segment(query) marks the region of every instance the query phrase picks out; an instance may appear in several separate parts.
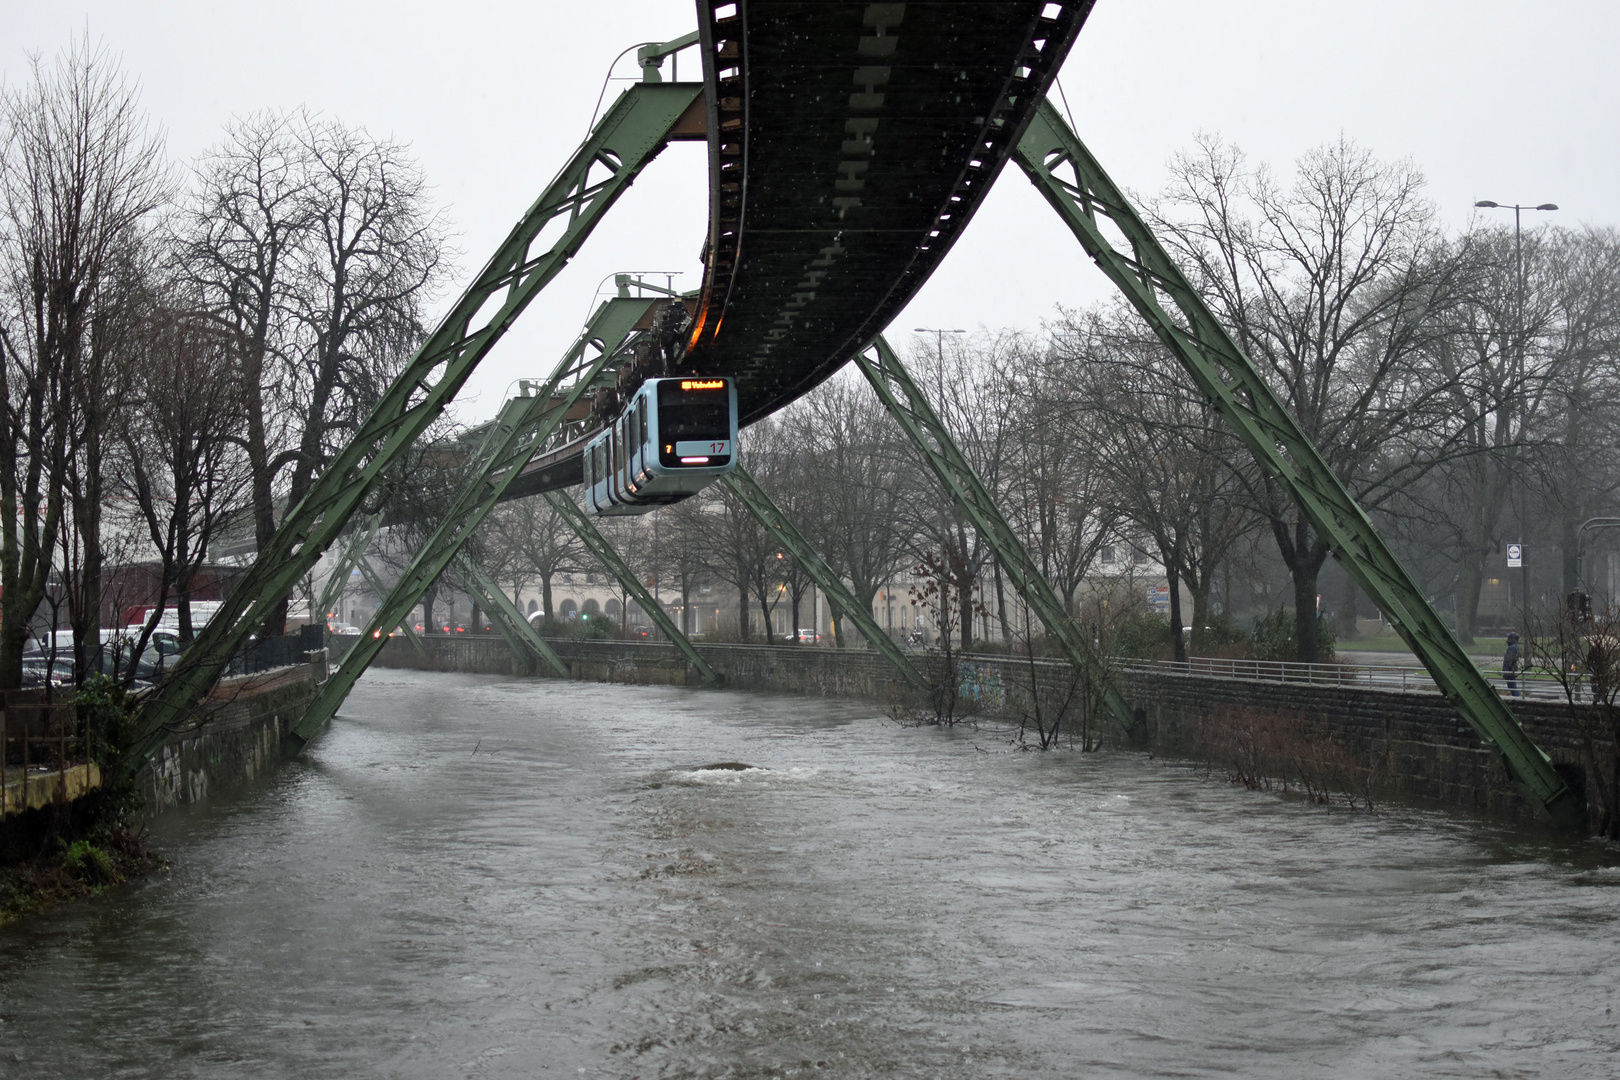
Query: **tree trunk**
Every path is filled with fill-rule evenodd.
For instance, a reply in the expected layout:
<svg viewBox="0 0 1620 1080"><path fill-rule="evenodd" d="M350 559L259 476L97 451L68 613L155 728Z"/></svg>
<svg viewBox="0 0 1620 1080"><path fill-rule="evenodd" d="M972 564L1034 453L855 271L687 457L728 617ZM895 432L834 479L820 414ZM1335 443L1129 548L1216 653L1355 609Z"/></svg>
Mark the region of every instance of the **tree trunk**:
<svg viewBox="0 0 1620 1080"><path fill-rule="evenodd" d="M740 585L738 597L739 632L739 640L745 643L751 641L749 626L750 621L748 600L750 591L746 585Z"/></svg>
<svg viewBox="0 0 1620 1080"><path fill-rule="evenodd" d="M428 587L423 593L421 601L423 612L423 635L437 632L433 611L436 599L437 585ZM385 632L392 631L393 627L384 627ZM407 613L406 618L410 618Z"/></svg>
<svg viewBox="0 0 1620 1080"><path fill-rule="evenodd" d="M1296 660L1307 663L1319 663L1320 649L1316 608L1320 561L1313 564L1308 560L1301 560L1292 571L1294 588Z"/></svg>
<svg viewBox="0 0 1620 1080"><path fill-rule="evenodd" d="M961 621L960 630L961 651L966 652L972 648L974 638L972 625L973 613L973 593L972 582L964 568L961 573L958 585L958 594L957 598L959 615Z"/></svg>
<svg viewBox="0 0 1620 1080"><path fill-rule="evenodd" d="M1566 514L1561 524L1562 592L1565 597L1581 588L1579 560L1579 536L1580 514Z"/></svg>
<svg viewBox="0 0 1620 1080"><path fill-rule="evenodd" d="M998 613L1003 644L1010 648L1012 641L1012 633L1009 623L1008 610L1005 592L1003 571L999 559L995 564L995 584Z"/></svg>
<svg viewBox="0 0 1620 1080"><path fill-rule="evenodd" d="M1459 642L1464 645L1474 645L1478 622L1478 610L1484 575L1483 555L1475 549L1465 548L1461 553L1457 598L1457 621L1456 632Z"/></svg>
<svg viewBox="0 0 1620 1080"><path fill-rule="evenodd" d="M1192 602L1192 628L1190 636L1192 644L1198 649L1207 648L1207 643L1204 639L1204 629L1211 623L1210 606L1210 597L1212 589L1211 577L1207 574L1200 581L1189 583L1189 590Z"/></svg>
<svg viewBox="0 0 1620 1080"><path fill-rule="evenodd" d="M1337 637L1342 640L1354 639L1359 636L1357 621L1359 602L1361 591L1353 576L1346 570L1340 606L1337 615ZM1475 604L1477 608L1478 589L1476 585L1473 595ZM1459 634L1461 631L1461 618L1459 613ZM1469 623L1471 636L1472 615Z"/></svg>
<svg viewBox="0 0 1620 1080"><path fill-rule="evenodd" d="M552 576L549 572L541 575L541 585L543 621L549 625L554 617L552 586Z"/></svg>
<svg viewBox="0 0 1620 1080"><path fill-rule="evenodd" d="M767 603L768 592L762 589L758 594L760 608L762 615L762 627L763 643L768 646L773 643L773 631L771 623L772 608Z"/></svg>
<svg viewBox="0 0 1620 1080"><path fill-rule="evenodd" d="M1169 589L1169 618L1173 641L1173 657L1176 662L1183 662L1187 660L1186 645L1183 629L1180 594L1180 583L1175 570L1167 568L1167 578Z"/></svg>

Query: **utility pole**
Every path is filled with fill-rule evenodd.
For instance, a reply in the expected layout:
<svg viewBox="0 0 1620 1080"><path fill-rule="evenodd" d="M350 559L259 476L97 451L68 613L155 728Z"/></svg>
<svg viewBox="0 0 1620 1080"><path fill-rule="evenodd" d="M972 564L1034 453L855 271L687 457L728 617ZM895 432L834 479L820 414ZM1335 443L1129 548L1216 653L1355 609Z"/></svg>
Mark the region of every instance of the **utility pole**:
<svg viewBox="0 0 1620 1080"><path fill-rule="evenodd" d="M1501 204L1491 200L1476 201L1476 208L1513 209L1515 221L1515 303L1513 337L1513 369L1516 380L1522 385L1525 373L1525 353L1524 300L1525 286L1522 255L1522 210L1557 211L1559 206L1550 202L1537 205ZM1525 547L1521 535L1519 567L1521 571L1521 607L1523 614L1524 632L1527 636L1530 631L1528 615L1528 567L1523 555ZM1519 487L1520 500L1519 517L1522 532L1527 516L1527 495L1522 478Z"/></svg>

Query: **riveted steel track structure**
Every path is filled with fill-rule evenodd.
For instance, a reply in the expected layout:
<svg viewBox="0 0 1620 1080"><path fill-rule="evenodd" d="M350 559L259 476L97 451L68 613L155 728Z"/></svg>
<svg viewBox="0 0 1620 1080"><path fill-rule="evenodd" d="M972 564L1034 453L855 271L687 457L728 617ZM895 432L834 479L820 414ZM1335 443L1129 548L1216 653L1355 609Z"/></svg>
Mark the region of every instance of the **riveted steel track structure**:
<svg viewBox="0 0 1620 1080"><path fill-rule="evenodd" d="M1122 733L1131 733L1133 714L1085 636L997 506L990 492L952 439L949 430L881 334L870 349L855 354L855 363L945 490L990 547L1008 578L1079 673L1101 690L1103 708Z"/></svg>
<svg viewBox="0 0 1620 1080"><path fill-rule="evenodd" d="M236 585L233 617L215 617L144 709L131 763L147 758L168 732L190 721L196 704L276 603L301 581L378 481L440 412L532 297L554 277L640 170L672 139L706 139L710 158L709 226L702 287L676 371L734 377L745 425L783 407L854 357L950 491L1023 583L1020 590L1075 663L1099 678L1086 638L1076 630L927 405L879 337L952 246L1008 160L1015 158L1093 257L1176 355L1265 466L1283 482L1347 568L1402 633L1458 710L1505 760L1529 797L1565 823L1580 815L1574 796L1457 645L1362 513L1085 148L1044 99L1094 0L989 0L953 3L812 3L801 0L697 0L704 83L659 83L658 64L693 36L641 50L645 82L623 93L451 311ZM586 419L502 475L500 498L526 497L579 484L581 449L595 427ZM627 587L638 584L575 505L562 510ZM1128 726L1124 703L1109 689L1107 711ZM703 670L697 654L677 631L670 638ZM1117 250L1107 236L1116 229L1126 242ZM877 340L877 359L858 355Z"/></svg>
<svg viewBox="0 0 1620 1080"><path fill-rule="evenodd" d="M598 380L638 324L644 324L655 301L648 298L613 297L598 308L582 334L535 396L510 399L484 434L469 481L387 594L376 612L293 730L294 736L307 741L329 719L388 640L389 632L403 621L491 511L527 461L561 431L566 438L568 419L582 410L588 391L601 388ZM557 673L566 677L568 669L543 642L537 650Z"/></svg>
<svg viewBox="0 0 1620 1080"><path fill-rule="evenodd" d="M591 521L588 515L570 497L554 492L547 492L544 497L568 523L590 551L615 578L628 595L640 605L644 612L699 673L707 685L718 687L723 681L670 618L661 605Z"/></svg>
<svg viewBox="0 0 1620 1080"><path fill-rule="evenodd" d="M764 491L750 474L739 465L733 472L722 477L722 482L748 509L805 571L828 598L831 604L851 620L868 642L890 662L907 682L917 689L927 689L928 683L906 654L881 627L866 606L859 603L832 569L786 515Z"/></svg>
<svg viewBox="0 0 1620 1080"><path fill-rule="evenodd" d="M1571 825L1584 818L1584 808L1444 624L1357 503L1243 351L1237 346L1119 189L1049 101L1045 103L1018 143L1016 160L1094 260L1148 324L1263 467L1285 487L1316 530L1329 542L1337 559L1382 610L1452 704L1487 745L1498 752L1528 795L1560 824ZM1125 241L1125 251L1112 244L1103 228L1105 222Z"/></svg>

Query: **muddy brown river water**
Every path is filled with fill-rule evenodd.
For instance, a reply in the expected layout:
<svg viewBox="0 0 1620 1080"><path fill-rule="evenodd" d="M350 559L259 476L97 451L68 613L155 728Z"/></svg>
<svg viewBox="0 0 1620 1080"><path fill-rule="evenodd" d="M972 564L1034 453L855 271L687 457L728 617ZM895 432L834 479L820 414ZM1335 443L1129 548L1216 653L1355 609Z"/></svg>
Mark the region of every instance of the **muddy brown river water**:
<svg viewBox="0 0 1620 1080"><path fill-rule="evenodd" d="M1196 768L1125 753L1016 753L993 731L898 729L865 703L372 670L331 729L271 779L157 823L153 841L173 862L172 872L0 931L0 1077L1411 1077L1620 1076L1620 853L1597 843L1560 840L1410 807L1382 814L1318 808L1234 787Z"/></svg>

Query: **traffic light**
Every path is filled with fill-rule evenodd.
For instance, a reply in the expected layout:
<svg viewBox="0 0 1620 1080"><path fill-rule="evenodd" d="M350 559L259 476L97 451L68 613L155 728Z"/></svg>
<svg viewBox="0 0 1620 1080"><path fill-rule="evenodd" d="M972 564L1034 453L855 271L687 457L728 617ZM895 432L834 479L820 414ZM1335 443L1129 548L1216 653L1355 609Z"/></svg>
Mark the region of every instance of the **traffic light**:
<svg viewBox="0 0 1620 1080"><path fill-rule="evenodd" d="M1573 622L1580 624L1590 622L1592 617L1591 600L1590 594L1579 591L1572 591L1566 596L1567 609L1569 616Z"/></svg>

